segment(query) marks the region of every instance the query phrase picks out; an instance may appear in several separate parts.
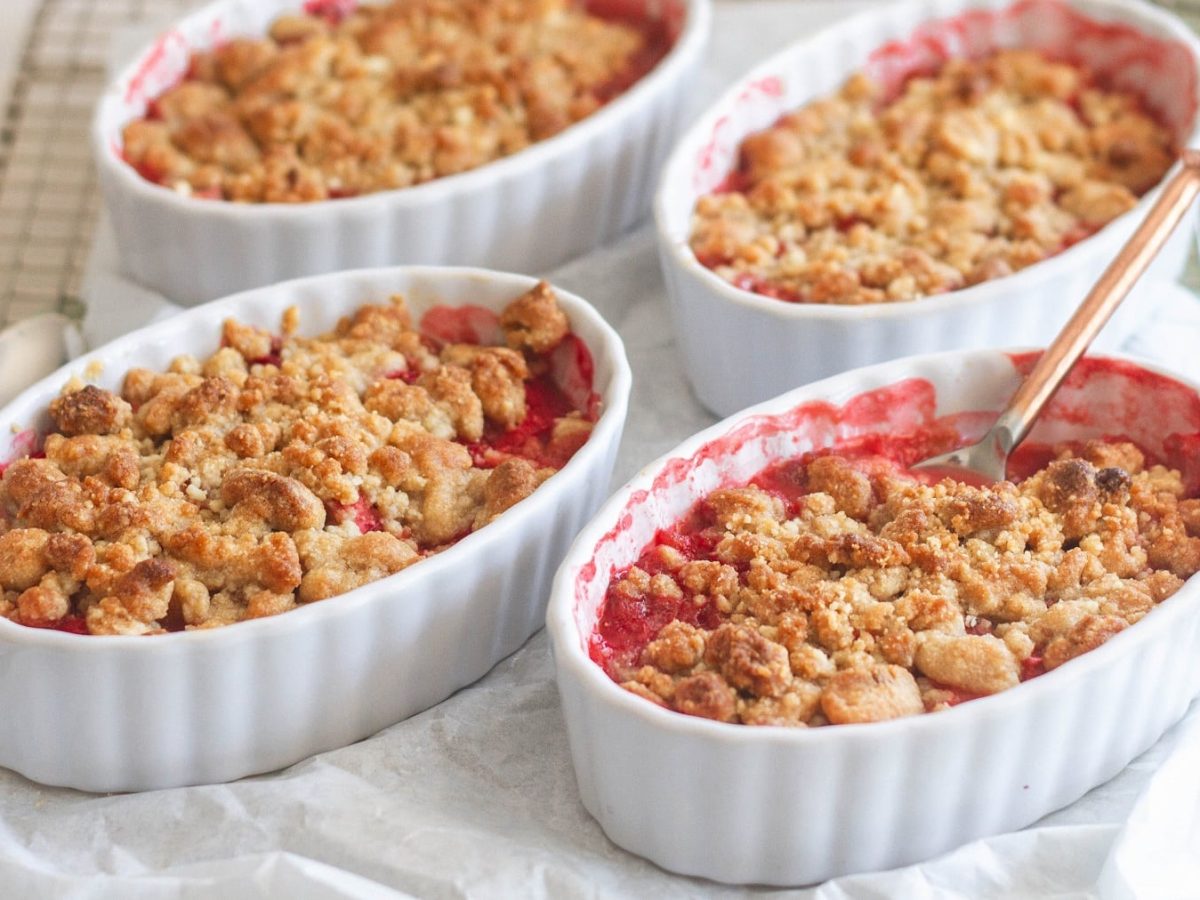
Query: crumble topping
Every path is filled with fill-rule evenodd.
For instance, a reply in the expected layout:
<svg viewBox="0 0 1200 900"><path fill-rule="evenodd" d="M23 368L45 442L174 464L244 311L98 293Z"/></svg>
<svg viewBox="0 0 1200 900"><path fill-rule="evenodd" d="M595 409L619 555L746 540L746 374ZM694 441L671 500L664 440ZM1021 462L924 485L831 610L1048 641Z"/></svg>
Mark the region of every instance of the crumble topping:
<svg viewBox="0 0 1200 900"><path fill-rule="evenodd" d="M943 709L959 702L1005 690L1094 648L1146 615L1200 569L1200 499L1187 497L1178 471L1147 463L1133 444L1092 442L1058 448L1058 457L1020 483L975 487L948 479L924 484L880 456L849 460L835 454L780 464L743 487L716 490L611 583L590 652L623 688L654 703L683 713L740 724L810 726L877 721Z"/></svg>
<svg viewBox="0 0 1200 900"><path fill-rule="evenodd" d="M300 202L350 196L402 187L461 172L518 151L586 117L649 71L666 52L667 42L657 23L604 20L568 0L398 0L387 4L363 5L344 13L328 4L275 19L264 38L236 38L211 51L194 53L187 78L152 102L145 117L129 123L123 131L124 156L144 177L186 194L246 202Z"/></svg>
<svg viewBox="0 0 1200 900"><path fill-rule="evenodd" d="M1170 134L1144 112L1136 96L1100 87L1088 69L1049 60L1032 51L1002 51L981 60L949 60L934 75L910 78L897 98L884 100L878 86L861 73L851 77L836 95L812 102L742 141L739 166L726 186L698 200L692 219L691 246L700 262L737 287L793 302L855 304L901 301L958 289L1009 274L1064 250L1131 208L1167 171L1176 155Z"/></svg>
<svg viewBox="0 0 1200 900"><path fill-rule="evenodd" d="M549 478L589 437L592 416L573 408L548 374L557 351L582 352L550 287L542 282L491 319L500 346L442 342L414 327L403 299L362 307L322 338L299 337L295 309L285 313L281 335L228 319L223 326L221 348L205 361L180 355L166 372L130 369L119 394L75 380L48 407L55 428L43 438L42 451L0 466L0 615L22 624L93 634L148 634L229 624L335 596L405 568L490 522ZM475 325L484 310L467 308Z"/></svg>

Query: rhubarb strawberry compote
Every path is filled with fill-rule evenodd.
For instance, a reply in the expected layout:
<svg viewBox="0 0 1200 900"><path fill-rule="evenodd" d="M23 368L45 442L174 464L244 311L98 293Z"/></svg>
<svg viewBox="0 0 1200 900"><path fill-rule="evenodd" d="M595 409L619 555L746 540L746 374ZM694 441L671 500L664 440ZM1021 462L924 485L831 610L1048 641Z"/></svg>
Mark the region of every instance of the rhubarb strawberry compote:
<svg viewBox="0 0 1200 900"><path fill-rule="evenodd" d="M0 480L0 615L22 624L92 634L146 634L218 626L277 613L328 598L403 569L486 525L553 475L588 438L596 412L588 350L572 332L552 290L544 282L510 302L499 317L480 307L432 307L415 327L402 298L362 307L321 338L300 338L295 309L285 314L278 334L229 319L224 323L220 349L205 361L182 355L164 372L130 369L118 394L74 380L49 406L50 432L31 441L28 455L3 465Z"/></svg>
<svg viewBox="0 0 1200 900"><path fill-rule="evenodd" d="M980 59L955 59L906 80L892 97L868 74L855 74L836 95L814 101L742 141L739 167L717 191L700 199L694 213L690 244L700 262L737 287L791 302L861 304L903 301L959 289L1012 273L1068 248L1125 212L1164 176L1176 156L1172 137L1133 94L1109 88L1090 70L1029 51L1005 50Z"/></svg>
<svg viewBox="0 0 1200 900"><path fill-rule="evenodd" d="M1012 687L1091 650L1145 616L1200 569L1200 499L1188 495L1179 472L1153 463L1133 444L1096 441L1029 452L1015 463L1028 477L985 486L921 479L875 447L850 448L776 464L745 485L715 490L675 527L661 532L635 565L612 577L590 653L623 688L660 706L713 720L754 725L814 726L877 721L937 710Z"/></svg>
<svg viewBox="0 0 1200 900"><path fill-rule="evenodd" d="M555 134L591 114L651 70L671 47L665 26L649 19L597 15L567 0L412 0L362 5L346 0L310 0L303 10L277 17L263 37L239 37L192 56L188 77L151 102L144 116L124 127L124 157L146 178L187 195L244 202L287 203L334 199L405 187L471 169L514 153Z"/></svg>

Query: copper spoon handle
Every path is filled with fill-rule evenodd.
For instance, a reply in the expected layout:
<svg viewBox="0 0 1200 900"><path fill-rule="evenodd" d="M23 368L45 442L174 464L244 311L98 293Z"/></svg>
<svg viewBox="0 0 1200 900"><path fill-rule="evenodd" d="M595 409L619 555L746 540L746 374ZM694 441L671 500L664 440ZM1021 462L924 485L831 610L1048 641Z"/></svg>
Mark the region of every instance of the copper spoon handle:
<svg viewBox="0 0 1200 900"><path fill-rule="evenodd" d="M1056 338L1041 356L993 427L992 432L1005 454L1020 443L1048 400L1168 239L1200 191L1200 150L1186 149L1181 153L1181 167L1164 187L1161 194L1131 238L1113 260Z"/></svg>

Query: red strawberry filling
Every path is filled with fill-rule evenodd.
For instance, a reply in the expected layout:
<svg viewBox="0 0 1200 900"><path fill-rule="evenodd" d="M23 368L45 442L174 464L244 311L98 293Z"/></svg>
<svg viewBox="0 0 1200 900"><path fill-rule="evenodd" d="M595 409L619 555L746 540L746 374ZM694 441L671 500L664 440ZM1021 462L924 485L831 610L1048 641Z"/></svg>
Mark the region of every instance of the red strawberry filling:
<svg viewBox="0 0 1200 900"><path fill-rule="evenodd" d="M328 504L327 510L329 517L338 524L342 524L348 521L353 521L361 533L365 533L383 530L382 520L377 508L365 497L361 496L354 504L342 504L332 501Z"/></svg>

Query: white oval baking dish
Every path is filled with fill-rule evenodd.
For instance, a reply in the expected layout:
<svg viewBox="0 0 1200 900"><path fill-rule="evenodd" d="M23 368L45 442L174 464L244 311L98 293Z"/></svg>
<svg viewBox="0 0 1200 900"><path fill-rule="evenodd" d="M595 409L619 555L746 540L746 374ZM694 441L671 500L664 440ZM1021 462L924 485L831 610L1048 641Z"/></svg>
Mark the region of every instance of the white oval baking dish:
<svg viewBox="0 0 1200 900"><path fill-rule="evenodd" d="M42 783L99 791L128 791L223 781L286 766L315 753L354 742L440 701L480 677L519 646L542 624L550 580L572 537L606 495L626 412L631 378L620 338L585 301L564 291L556 291L573 329L591 351L602 412L588 441L559 472L492 524L402 572L323 602L271 617L214 629L146 637L82 636L26 627L0 618L0 667L6 688L0 704L7 725L0 732L0 764ZM412 267L361 271L304 279L237 295L144 328L79 358L26 391L0 411L0 460L13 457L17 429L46 427L45 407L73 374L116 389L130 366L163 368L180 353L208 355L218 348L222 321L228 317L275 330L286 307L297 306L304 335L331 329L342 314L400 292L417 315L432 305L474 304L498 310L535 283L535 279L480 270Z"/></svg>
<svg viewBox="0 0 1200 900"><path fill-rule="evenodd" d="M114 227L122 266L133 279L179 303L189 305L284 279L352 268L400 264L452 264L531 272L543 271L614 238L646 214L655 178L680 125L709 26L710 0L633 0L625 6L677 24L679 36L655 69L602 109L559 134L518 153L470 171L407 188L350 198L297 204L243 204L186 197L144 179L120 157L122 126L145 112L147 101L177 81L186 70L189 53L233 36L262 34L278 13L302 7L301 0L220 0L181 20L123 70L100 99L93 126L93 151L106 206Z"/></svg>
<svg viewBox="0 0 1200 900"><path fill-rule="evenodd" d="M646 468L614 495L579 535L555 578L547 623L582 803L615 843L673 871L729 882L802 885L849 873L907 865L980 837L1023 827L1112 777L1181 717L1200 685L1200 575L1140 622L1092 652L1018 687L941 712L879 723L804 729L720 724L663 709L620 688L589 656L588 641L600 616L610 574L631 565L659 530L674 525L694 503L719 486L745 481L770 462L865 433L916 428L936 417L966 411L998 411L1020 381L1015 358L994 349L919 356L857 370L796 390L738 414L691 438ZM1192 434L1191 479L1200 475L1200 384L1177 379L1169 400L1153 383L1161 369L1119 360L1115 375L1072 375L1031 436L1043 442L1121 432L1156 451L1170 432ZM867 392L910 379L925 379L936 394L936 404L858 404L873 410L871 421L846 424L847 402ZM825 403L816 417L799 407ZM988 417L972 418L981 431Z"/></svg>
<svg viewBox="0 0 1200 900"><path fill-rule="evenodd" d="M687 374L701 403L722 416L807 382L853 368L911 354L961 348L1034 345L1048 343L1141 218L1158 191L1151 191L1136 208L1066 251L1002 279L909 302L847 306L783 302L735 287L699 263L688 244L692 211L698 198L714 189L735 165L741 139L774 123L783 113L836 90L851 74L867 66L886 74L889 52L920 52L932 44L949 48L952 54L1015 46L1054 47L1069 41L1100 72L1117 67L1117 85L1137 88L1160 104L1181 146L1197 146L1200 130L1196 107L1200 101L1200 41L1182 20L1147 4L1113 0L908 0L859 14L802 41L755 67L699 118L680 141L666 165L655 204L659 249L676 334ZM1153 307L1153 295L1135 293L1105 329L1102 346L1112 349ZM1195 213L1171 240L1153 269L1154 277L1175 279L1185 265ZM1095 35L1079 35L1075 15L1112 27ZM1164 43L1141 47L1147 37Z"/></svg>

